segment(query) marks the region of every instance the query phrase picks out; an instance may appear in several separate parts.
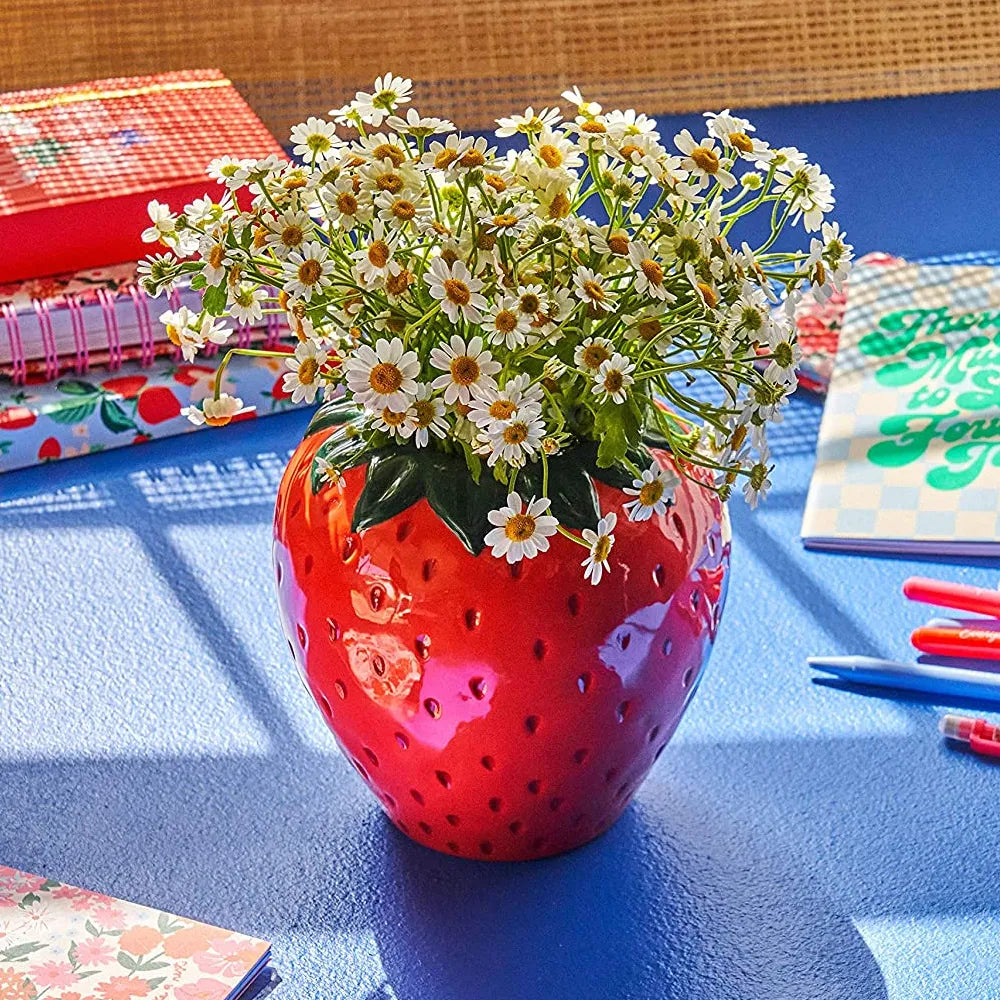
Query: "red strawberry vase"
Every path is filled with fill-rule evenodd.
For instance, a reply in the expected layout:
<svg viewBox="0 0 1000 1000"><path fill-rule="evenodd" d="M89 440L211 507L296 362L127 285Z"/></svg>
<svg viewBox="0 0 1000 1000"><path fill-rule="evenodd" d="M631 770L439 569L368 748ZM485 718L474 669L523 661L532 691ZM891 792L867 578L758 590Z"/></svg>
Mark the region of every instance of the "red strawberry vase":
<svg viewBox="0 0 1000 1000"><path fill-rule="evenodd" d="M506 490L485 473L476 487L462 460L428 449L394 452L349 469L351 443L341 444L321 419L296 450L282 479L276 507L273 555L282 623L294 660L341 747L394 824L409 837L435 850L481 860L533 859L567 851L596 837L614 823L666 746L698 685L718 627L725 598L730 550L727 513L716 495L683 476L671 509L635 524L620 513L608 573L596 587L584 580L579 546L556 534L548 552L512 565L483 549L487 510L502 506ZM592 509L620 511L628 497L570 454L549 459L549 496L563 501L562 522L583 507L582 526L593 526ZM531 491L523 469L517 487L527 499ZM666 451L651 451L661 465L672 465ZM346 470L339 485L326 463Z"/></svg>

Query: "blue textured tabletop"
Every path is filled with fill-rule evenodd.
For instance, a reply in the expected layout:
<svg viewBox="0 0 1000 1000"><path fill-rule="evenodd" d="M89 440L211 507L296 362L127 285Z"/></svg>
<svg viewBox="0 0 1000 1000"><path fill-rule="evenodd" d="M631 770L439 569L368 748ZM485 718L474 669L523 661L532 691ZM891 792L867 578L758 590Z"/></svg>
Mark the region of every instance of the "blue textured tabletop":
<svg viewBox="0 0 1000 1000"><path fill-rule="evenodd" d="M566 857L516 866L447 859L414 845L387 824L300 685L276 621L269 555L271 506L282 465L307 419L297 414L3 476L0 491L0 861L272 939L282 997L421 1000L572 998L939 998L979 1000L1000 995L999 771L982 761L945 748L935 732L940 707L926 700L869 696L810 683L804 657L817 651L906 656L908 631L928 614L899 595L900 580L916 571L994 586L994 564L943 565L803 552L797 535L821 406L803 395L773 438L779 467L773 496L756 515L734 503L735 544L729 602L712 664L687 717L622 821L600 840ZM1000 93L761 111L752 117L775 144L795 143L821 162L838 184L838 215L861 252L879 248L912 255L985 249L996 244L995 154L982 123L996 120Z"/></svg>

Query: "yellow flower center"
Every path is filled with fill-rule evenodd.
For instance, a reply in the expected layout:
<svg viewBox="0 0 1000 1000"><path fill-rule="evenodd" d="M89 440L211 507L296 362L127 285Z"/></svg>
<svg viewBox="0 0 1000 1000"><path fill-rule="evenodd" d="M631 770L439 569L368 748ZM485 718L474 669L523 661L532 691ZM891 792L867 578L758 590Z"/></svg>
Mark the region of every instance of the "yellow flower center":
<svg viewBox="0 0 1000 1000"><path fill-rule="evenodd" d="M477 235L476 242L479 249L486 251L493 250L496 245L496 238L495 234L489 233L482 229Z"/></svg>
<svg viewBox="0 0 1000 1000"><path fill-rule="evenodd" d="M548 218L555 219L564 218L569 215L571 208L571 203L568 197L565 193L561 192L554 196L550 204L548 214Z"/></svg>
<svg viewBox="0 0 1000 1000"><path fill-rule="evenodd" d="M169 341L176 346L180 346L181 342L181 337L180 332L176 325L172 324L166 324L165 330Z"/></svg>
<svg viewBox="0 0 1000 1000"><path fill-rule="evenodd" d="M225 253L225 247L221 244L217 244L213 246L209 256L209 263L211 267L217 269L221 267L224 261Z"/></svg>
<svg viewBox="0 0 1000 1000"><path fill-rule="evenodd" d="M469 304L471 297L471 293L468 287L463 281L453 278L449 278L442 283L447 297L451 302L461 306L465 306Z"/></svg>
<svg viewBox="0 0 1000 1000"><path fill-rule="evenodd" d="M522 422L516 422L507 426L504 431L503 436L505 443L514 445L521 444L528 438L528 428L526 424Z"/></svg>
<svg viewBox="0 0 1000 1000"><path fill-rule="evenodd" d="M405 422L406 416L406 412L393 411L387 407L382 410L382 420L388 427L396 427L400 426Z"/></svg>
<svg viewBox="0 0 1000 1000"><path fill-rule="evenodd" d="M719 171L720 164L718 156L712 149L702 146L697 146L690 152L690 157L697 167L706 173L710 174L714 174Z"/></svg>
<svg viewBox="0 0 1000 1000"><path fill-rule="evenodd" d="M715 308L718 303L718 296L711 286L703 282L699 282L697 287L702 296L705 303L709 308Z"/></svg>
<svg viewBox="0 0 1000 1000"><path fill-rule="evenodd" d="M417 400L414 404L415 418L416 422L419 427L428 427L433 423L436 414L434 405L428 400Z"/></svg>
<svg viewBox="0 0 1000 1000"><path fill-rule="evenodd" d="M300 383L304 385L311 385L315 381L320 367L314 358L308 357L300 363L298 370L298 378Z"/></svg>
<svg viewBox="0 0 1000 1000"><path fill-rule="evenodd" d="M382 143L373 150L373 156L379 160L389 159L397 168L406 160L406 154L401 148L393 144L387 143Z"/></svg>
<svg viewBox="0 0 1000 1000"><path fill-rule="evenodd" d="M286 190L296 190L305 187L308 182L304 176L298 175L292 175L284 181L283 185Z"/></svg>
<svg viewBox="0 0 1000 1000"><path fill-rule="evenodd" d="M457 152L452 148L444 148L435 156L434 163L435 168L443 170L450 166L457 158Z"/></svg>
<svg viewBox="0 0 1000 1000"><path fill-rule="evenodd" d="M660 264L651 259L643 259L640 264L640 269L650 284L657 285L662 284L664 271Z"/></svg>
<svg viewBox="0 0 1000 1000"><path fill-rule="evenodd" d="M592 280L583 281L583 290L585 294L591 301L598 302L603 302L606 298L606 292L599 282Z"/></svg>
<svg viewBox="0 0 1000 1000"><path fill-rule="evenodd" d="M623 387L624 383L624 378L622 372L616 369L611 369L606 374L603 381L604 387L609 394L613 394L620 391Z"/></svg>
<svg viewBox="0 0 1000 1000"><path fill-rule="evenodd" d="M478 150L473 148L468 151L460 160L461 166L468 168L474 168L484 166L486 162L484 155Z"/></svg>
<svg viewBox="0 0 1000 1000"><path fill-rule="evenodd" d="M610 250L613 254L620 256L627 256L629 249L629 240L626 234L614 234L608 238L607 243Z"/></svg>
<svg viewBox="0 0 1000 1000"><path fill-rule="evenodd" d="M233 416L227 413L213 416L205 415L205 422L210 426L215 427L224 426L231 422Z"/></svg>
<svg viewBox="0 0 1000 1000"><path fill-rule="evenodd" d="M495 174L485 174L484 179L485 183L491 188L498 193L502 193L507 190L507 185L503 178Z"/></svg>
<svg viewBox="0 0 1000 1000"><path fill-rule="evenodd" d="M416 207L412 202L404 199L399 199L394 202L390 210L394 216L402 221L410 221L416 216Z"/></svg>
<svg viewBox="0 0 1000 1000"><path fill-rule="evenodd" d="M664 484L657 478L651 482L645 483L640 489L638 496L639 501L643 506L652 507L662 498L664 490Z"/></svg>
<svg viewBox="0 0 1000 1000"><path fill-rule="evenodd" d="M518 224L519 220L518 216L510 213L493 216L492 223L496 228L503 228L512 227Z"/></svg>
<svg viewBox="0 0 1000 1000"><path fill-rule="evenodd" d="M476 359L468 355L457 356L451 363L450 368L453 381L461 385L467 386L476 382L480 378L481 370Z"/></svg>
<svg viewBox="0 0 1000 1000"><path fill-rule="evenodd" d="M521 513L513 516L508 519L505 526L505 534L511 540L517 542L523 542L531 538L535 531L536 525L535 519L529 514Z"/></svg>
<svg viewBox="0 0 1000 1000"><path fill-rule="evenodd" d="M514 403L507 399L498 399L491 404L488 411L491 417L500 420L506 420L511 418L516 412L516 407Z"/></svg>
<svg viewBox="0 0 1000 1000"><path fill-rule="evenodd" d="M369 261L375 268L383 268L387 265L390 255L390 250L388 244L383 240L375 240L369 248L367 255Z"/></svg>
<svg viewBox="0 0 1000 1000"><path fill-rule="evenodd" d="M581 133L596 134L605 134L607 130L604 124L597 120L589 120L581 124L580 129Z"/></svg>
<svg viewBox="0 0 1000 1000"><path fill-rule="evenodd" d="M369 376L369 386L379 394L388 395L398 391L403 383L403 377L401 371L395 364L383 362L373 366Z"/></svg>
<svg viewBox="0 0 1000 1000"><path fill-rule="evenodd" d="M650 317L643 320L638 324L637 329L638 336L643 340L648 342L658 336L661 330L661 323L659 319L654 317Z"/></svg>
<svg viewBox="0 0 1000 1000"><path fill-rule="evenodd" d="M590 369L595 370L599 368L602 363L611 357L610 353L603 344L592 343L585 348L582 355L582 359L585 366Z"/></svg>
<svg viewBox="0 0 1000 1000"><path fill-rule="evenodd" d="M497 331L506 335L512 332L516 329L518 322L518 318L516 314L510 310L503 309L497 312L494 321L494 326Z"/></svg>
<svg viewBox="0 0 1000 1000"><path fill-rule="evenodd" d="M534 293L526 293L519 299L519 307L522 312L532 314L537 313L541 308L541 302L538 296Z"/></svg>
<svg viewBox="0 0 1000 1000"><path fill-rule="evenodd" d="M600 563L605 562L607 559L612 547L612 541L609 535L603 535L598 538L593 547L592 553L592 557L595 562Z"/></svg>
<svg viewBox="0 0 1000 1000"><path fill-rule="evenodd" d="M339 211L343 214L348 215L352 215L356 213L358 209L358 202L356 197L350 192L342 192L338 195L336 204Z"/></svg>
<svg viewBox="0 0 1000 1000"><path fill-rule="evenodd" d="M395 275L390 275L386 281L386 289L390 294L399 296L405 294L409 286L410 282L412 276L410 272L404 269Z"/></svg>
<svg viewBox="0 0 1000 1000"><path fill-rule="evenodd" d="M753 152L753 143L749 136L741 132L735 132L729 134L728 138L731 145L738 150L745 153L749 153Z"/></svg>
<svg viewBox="0 0 1000 1000"><path fill-rule="evenodd" d="M625 144L619 151L622 157L631 161L633 155L637 153L640 157L644 154L642 148L634 144Z"/></svg>
<svg viewBox="0 0 1000 1000"><path fill-rule="evenodd" d="M254 247L258 249L264 246L266 242L268 231L265 227L259 227L254 234L253 243Z"/></svg>
<svg viewBox="0 0 1000 1000"><path fill-rule="evenodd" d="M304 235L302 229L296 225L290 225L283 228L280 237L281 243L287 247L298 247L303 241Z"/></svg>
<svg viewBox="0 0 1000 1000"><path fill-rule="evenodd" d="M404 185L403 179L400 175L390 172L377 175L375 183L379 190L387 191L393 194L397 194L403 189Z"/></svg>
<svg viewBox="0 0 1000 1000"><path fill-rule="evenodd" d="M298 277L300 282L305 285L314 285L319 281L322 274L322 269L320 263L314 259L309 259L302 262L298 269Z"/></svg>
<svg viewBox="0 0 1000 1000"><path fill-rule="evenodd" d="M562 164L564 159L563 155L557 147L551 144L543 144L538 149L538 155L546 164L549 168L557 168Z"/></svg>

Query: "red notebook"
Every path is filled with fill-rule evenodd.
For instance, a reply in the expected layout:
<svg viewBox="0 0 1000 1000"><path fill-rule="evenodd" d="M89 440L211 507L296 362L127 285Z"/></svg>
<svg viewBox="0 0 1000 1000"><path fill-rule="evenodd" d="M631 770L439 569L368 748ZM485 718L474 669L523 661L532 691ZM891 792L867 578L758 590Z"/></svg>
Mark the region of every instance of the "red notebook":
<svg viewBox="0 0 1000 1000"><path fill-rule="evenodd" d="M223 188L205 175L208 162L221 155L262 158L270 154L285 155L276 141L222 73L211 69L112 79L55 88L0 94L0 248L0 283L140 259L152 250L139 236L148 225L147 204L152 198L179 207L204 194L221 197Z"/></svg>

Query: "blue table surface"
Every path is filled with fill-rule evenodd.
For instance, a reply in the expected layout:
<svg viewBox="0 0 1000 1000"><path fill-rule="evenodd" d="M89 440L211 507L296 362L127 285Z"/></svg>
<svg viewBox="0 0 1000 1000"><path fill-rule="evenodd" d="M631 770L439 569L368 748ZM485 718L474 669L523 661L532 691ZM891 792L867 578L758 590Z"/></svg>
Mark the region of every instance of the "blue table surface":
<svg viewBox="0 0 1000 1000"><path fill-rule="evenodd" d="M907 656L909 630L929 614L898 593L903 577L921 572L995 587L996 565L806 553L797 538L822 404L801 395L773 440L779 467L773 497L755 514L734 503L735 545L729 602L711 668L675 738L620 823L600 840L568 856L532 864L497 865L446 858L412 844L388 825L328 732L297 678L276 621L269 557L271 506L283 463L306 423L302 413L7 475L0 480L0 861L269 938L283 982L276 997L421 1000L497 998L946 998L1000 997L1000 901L998 893L1000 770L944 746L935 731L942 706L927 699L866 694L810 683L804 657L817 651ZM859 248L921 254L988 249L997 245L995 128L1000 92L759 111L754 116L764 136L811 152L836 179L841 220ZM662 121L667 130L693 121L688 117Z"/></svg>

